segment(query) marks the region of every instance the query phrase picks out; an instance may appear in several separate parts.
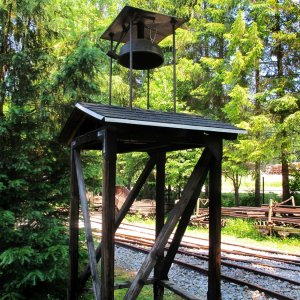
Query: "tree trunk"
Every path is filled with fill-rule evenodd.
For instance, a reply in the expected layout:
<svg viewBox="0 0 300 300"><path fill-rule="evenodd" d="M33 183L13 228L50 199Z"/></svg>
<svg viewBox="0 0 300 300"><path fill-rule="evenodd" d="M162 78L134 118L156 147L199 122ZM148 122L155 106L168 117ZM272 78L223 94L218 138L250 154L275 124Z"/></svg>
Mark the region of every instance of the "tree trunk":
<svg viewBox="0 0 300 300"><path fill-rule="evenodd" d="M1 65L0 84L0 117L4 117L4 104L6 96L6 87L5 78L7 70L7 63L6 63L9 45L8 44L8 39L10 32L11 24L12 4L10 4L9 7L7 14L7 18L6 22L3 22L4 27L6 24L6 28L1 28L3 29L2 44L0 50L0 54L4 59L4 60ZM5 6L6 2L4 2Z"/></svg>
<svg viewBox="0 0 300 300"><path fill-rule="evenodd" d="M235 203L236 206L239 206L240 204L239 188L239 181L238 174L235 174L234 177L234 182L233 180L234 187Z"/></svg>
<svg viewBox="0 0 300 300"><path fill-rule="evenodd" d="M282 172L282 199L283 201L289 198L290 197L289 178L289 168L288 161L287 156L288 158L288 152L285 146L285 145L284 141L281 146L281 154ZM286 138L286 132L283 132L284 138Z"/></svg>
<svg viewBox="0 0 300 300"><path fill-rule="evenodd" d="M286 200L290 197L289 184L289 180L288 157L288 151L286 146L286 142L287 134L285 130L283 130L281 136L282 141L281 142L281 152L282 174L282 200ZM277 63L277 76L278 78L282 78L284 74L283 69L283 55L284 57L283 48L281 42L279 42L275 49L276 53ZM280 12L276 12L276 23L275 32L280 33L281 29L280 22ZM285 117L283 114L280 117L280 124L283 124ZM283 90L278 92L280 97L284 96L284 91Z"/></svg>
<svg viewBox="0 0 300 300"><path fill-rule="evenodd" d="M260 170L261 166L260 162L255 162L255 206L260 206Z"/></svg>

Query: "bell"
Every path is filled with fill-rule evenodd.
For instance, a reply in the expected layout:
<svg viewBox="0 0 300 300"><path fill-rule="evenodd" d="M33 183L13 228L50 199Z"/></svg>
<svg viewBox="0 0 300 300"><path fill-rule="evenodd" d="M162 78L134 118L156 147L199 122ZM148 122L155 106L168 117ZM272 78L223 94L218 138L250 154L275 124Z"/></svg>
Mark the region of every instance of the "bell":
<svg viewBox="0 0 300 300"><path fill-rule="evenodd" d="M141 39L136 39L132 41L132 68L138 70L145 70L152 69L158 67L163 64L164 60L163 54L160 47L157 44L153 43L149 40L143 38ZM127 68L130 68L130 40L126 44L121 47L119 56L118 63Z"/></svg>

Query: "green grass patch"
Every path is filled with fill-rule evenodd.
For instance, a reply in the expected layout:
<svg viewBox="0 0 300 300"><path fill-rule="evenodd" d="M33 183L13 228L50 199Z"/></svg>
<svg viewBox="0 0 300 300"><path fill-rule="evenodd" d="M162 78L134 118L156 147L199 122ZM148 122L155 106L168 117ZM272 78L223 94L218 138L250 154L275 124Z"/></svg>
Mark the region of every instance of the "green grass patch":
<svg viewBox="0 0 300 300"><path fill-rule="evenodd" d="M275 249L295 253L300 253L300 239L299 235L291 235L284 239L279 237L275 235L271 236L263 236L254 226L254 221L248 219L228 218L225 226L222 230L222 237L225 236L235 240L234 241L235 243L239 243L239 241L254 244L257 246L265 247L264 246Z"/></svg>
<svg viewBox="0 0 300 300"><path fill-rule="evenodd" d="M116 278L116 282L119 282L131 280L132 281L136 273L132 272L125 271L122 269L117 269L115 270ZM146 300L153 299L153 285L145 285L141 291L137 299L140 300ZM165 290L164 295L164 299L169 300L180 300L183 299L172 292L166 289ZM121 289L115 291L114 298L115 300L119 300L123 299L128 289Z"/></svg>
<svg viewBox="0 0 300 300"><path fill-rule="evenodd" d="M155 223L155 218L154 216L150 217L145 217L138 214L127 214L125 218L125 222L136 224L148 225L154 225Z"/></svg>
<svg viewBox="0 0 300 300"><path fill-rule="evenodd" d="M115 284L119 283L131 281L133 280L135 276L135 272L130 271L126 271L122 269L116 267L115 272ZM153 285L145 285L142 289L137 299L140 300L146 300L153 299ZM183 299L172 292L166 289L165 288L164 295L164 300L181 300ZM124 297L128 289L124 288L125 289L121 289L115 290L114 295L114 300L120 300L124 299ZM90 300L94 299L94 296L92 291L91 291L84 293L80 298L80 299L85 300ZM87 286L91 286L91 281L89 281L87 285Z"/></svg>
<svg viewBox="0 0 300 300"><path fill-rule="evenodd" d="M222 228L222 234L233 236L239 238L250 238L255 240L259 240L263 239L259 231L254 227L254 223L252 220L248 220L236 218L228 218L227 220L226 218L226 223L225 227Z"/></svg>

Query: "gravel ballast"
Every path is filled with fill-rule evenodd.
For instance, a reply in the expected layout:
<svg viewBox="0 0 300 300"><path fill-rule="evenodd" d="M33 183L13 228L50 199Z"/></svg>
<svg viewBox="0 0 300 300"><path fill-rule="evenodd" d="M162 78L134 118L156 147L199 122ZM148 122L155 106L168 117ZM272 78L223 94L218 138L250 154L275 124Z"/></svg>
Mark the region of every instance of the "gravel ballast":
<svg viewBox="0 0 300 300"><path fill-rule="evenodd" d="M192 270L187 269L174 263L169 272L169 280L175 283L178 287L186 290L191 294L203 299L206 299L207 295L207 277L204 275ZM300 286L294 285L267 277L253 274L244 271L222 266L222 273L233 277L241 279L254 284L261 285L273 291L282 293L287 296L293 299L300 299ZM242 286L222 280L221 283L222 295L222 299L226 300L241 299L263 300L268 299L277 299L268 296L256 290L252 290L246 286ZM145 258L146 254L134 250L116 246L115 255L115 266L126 271L137 272L141 266ZM176 258L191 264L206 268L207 268L207 262L187 255L177 254ZM284 277L289 276L299 281L299 277L300 267L293 267L294 271L285 270L273 268L274 272L280 272L280 275ZM276 262L274 266L278 264L284 265L288 268L287 264ZM261 260L261 263L265 263L265 260ZM267 271L271 273L270 267ZM251 257L246 258L251 260Z"/></svg>

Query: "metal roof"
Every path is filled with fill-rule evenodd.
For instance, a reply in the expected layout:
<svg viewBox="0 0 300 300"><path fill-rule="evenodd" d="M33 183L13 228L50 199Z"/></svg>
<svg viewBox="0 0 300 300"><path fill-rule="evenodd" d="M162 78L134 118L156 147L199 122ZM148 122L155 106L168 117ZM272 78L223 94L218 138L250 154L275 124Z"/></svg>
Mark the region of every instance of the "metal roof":
<svg viewBox="0 0 300 300"><path fill-rule="evenodd" d="M130 19L133 19L133 21L143 20L144 25L147 30L145 30L145 38L150 40L150 36L153 37L155 36L155 43L159 44L158 43L166 37L172 34L172 27L171 20L175 21L175 30L183 24L186 20L184 19L153 12L144 10L137 8L129 6L125 6L109 27L106 30L100 38L108 40L119 41L125 26L125 27L129 25ZM129 33L122 39L121 43L126 43L129 39ZM133 31L133 36L136 36L136 26L134 26Z"/></svg>
<svg viewBox="0 0 300 300"><path fill-rule="evenodd" d="M61 140L66 142L70 140L70 135L74 133L77 129L71 128L78 125L82 119L89 117L100 122L102 124L127 125L144 126L148 127L178 129L210 133L237 134L246 133L246 131L230 124L194 115L188 114L165 112L159 111L130 108L125 107L113 106L91 103L77 103L61 134Z"/></svg>

